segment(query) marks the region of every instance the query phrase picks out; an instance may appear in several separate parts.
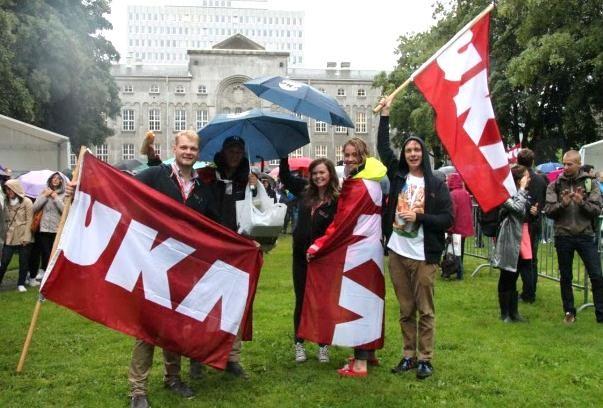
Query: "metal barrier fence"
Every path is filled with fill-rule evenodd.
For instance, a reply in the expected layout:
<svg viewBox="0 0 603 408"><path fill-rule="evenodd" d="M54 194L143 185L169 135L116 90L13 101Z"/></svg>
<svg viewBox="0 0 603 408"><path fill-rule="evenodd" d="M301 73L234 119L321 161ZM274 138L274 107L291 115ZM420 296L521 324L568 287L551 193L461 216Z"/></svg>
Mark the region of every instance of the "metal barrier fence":
<svg viewBox="0 0 603 408"><path fill-rule="evenodd" d="M554 244L554 238L553 221L542 214L541 220L541 234L537 238L539 241L537 252L537 265L538 275L544 278L559 281L560 277L557 261L557 256ZM490 261L494 248L494 238L483 236L479 222L480 209L478 205L473 205L473 223L475 230L475 235L472 237L467 237L465 241L465 256L470 256L484 261L475 268L471 275L473 278L482 268L492 268ZM577 253L574 255L573 268L573 286L583 291L583 304L578 310L593 305L588 303L589 289L588 291L589 282L584 265ZM597 231L598 251L601 262L603 262L603 214L598 218Z"/></svg>

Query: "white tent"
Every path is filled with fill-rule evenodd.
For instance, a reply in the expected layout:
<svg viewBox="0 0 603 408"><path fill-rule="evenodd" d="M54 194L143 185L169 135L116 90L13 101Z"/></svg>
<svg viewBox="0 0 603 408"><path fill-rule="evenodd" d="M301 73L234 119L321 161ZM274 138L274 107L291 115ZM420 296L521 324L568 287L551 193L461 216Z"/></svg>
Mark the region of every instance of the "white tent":
<svg viewBox="0 0 603 408"><path fill-rule="evenodd" d="M579 150L581 157L582 164L588 164L593 165L596 170L599 171L603 170L603 140L599 140L599 141L585 145Z"/></svg>
<svg viewBox="0 0 603 408"><path fill-rule="evenodd" d="M70 147L69 139L64 136L0 114L0 165L13 170L15 175L26 171L47 169L54 170L62 170L68 167Z"/></svg>

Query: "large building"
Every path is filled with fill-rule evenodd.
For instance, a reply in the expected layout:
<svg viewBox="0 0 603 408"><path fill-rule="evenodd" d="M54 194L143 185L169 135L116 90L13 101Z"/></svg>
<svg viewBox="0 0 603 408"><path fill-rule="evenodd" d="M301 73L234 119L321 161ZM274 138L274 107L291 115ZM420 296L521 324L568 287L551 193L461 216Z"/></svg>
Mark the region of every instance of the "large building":
<svg viewBox="0 0 603 408"><path fill-rule="evenodd" d="M288 69L289 54L285 52L272 52L241 35L237 34L207 50L188 50L189 65L173 66L150 66L140 63L132 65L116 65L113 69L113 74L119 87L122 104L121 116L109 124L115 131L115 135L107 139L106 144L95 147L97 156L111 163L126 159L139 158L139 147L147 130L155 131L157 147L164 159L172 155L167 147L171 145L174 136L179 130L203 128L217 113L234 113L256 108L280 110L277 106L259 98L242 85L246 80L262 76L279 75L310 84L335 97L344 108L355 124L355 129L334 126L308 118L311 143L295 152L291 156L327 157L335 161L342 160L341 150L345 141L354 135L365 139L374 153L378 117L372 115L372 109L380 94L379 89L371 88L376 71L352 71L349 63L329 63L327 69Z"/></svg>
<svg viewBox="0 0 603 408"><path fill-rule="evenodd" d="M187 63L187 50L192 49L207 49L233 35L239 33L262 45L269 51L289 52L289 66L297 66L303 63L304 13L297 11L283 11L258 8L248 8L236 7L239 2L219 0L180 1L173 2L180 5L158 6L149 6L137 5L128 7L127 26L127 57L133 60L139 60L146 64L182 65ZM264 4L267 0L255 0L257 4Z"/></svg>

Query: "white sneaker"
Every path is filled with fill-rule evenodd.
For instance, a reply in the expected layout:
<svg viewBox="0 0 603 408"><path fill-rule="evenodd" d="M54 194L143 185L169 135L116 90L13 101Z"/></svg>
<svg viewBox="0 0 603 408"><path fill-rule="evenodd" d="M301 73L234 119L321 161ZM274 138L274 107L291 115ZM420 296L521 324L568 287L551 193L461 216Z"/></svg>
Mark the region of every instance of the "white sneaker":
<svg viewBox="0 0 603 408"><path fill-rule="evenodd" d="M44 269L39 269L38 273L35 278L37 281L41 281L43 278L45 271Z"/></svg>
<svg viewBox="0 0 603 408"><path fill-rule="evenodd" d="M295 343L295 361L298 363L305 362L307 359L305 348L303 343Z"/></svg>
<svg viewBox="0 0 603 408"><path fill-rule="evenodd" d="M17 288L18 291L22 293L27 291L26 287L23 285L18 285Z"/></svg>
<svg viewBox="0 0 603 408"><path fill-rule="evenodd" d="M36 281L38 280L32 279L31 279L29 283L30 288L31 287L35 287L40 286L40 282Z"/></svg>
<svg viewBox="0 0 603 408"><path fill-rule="evenodd" d="M330 361L329 356L329 350L327 345L319 347L317 356L320 363L327 363Z"/></svg>

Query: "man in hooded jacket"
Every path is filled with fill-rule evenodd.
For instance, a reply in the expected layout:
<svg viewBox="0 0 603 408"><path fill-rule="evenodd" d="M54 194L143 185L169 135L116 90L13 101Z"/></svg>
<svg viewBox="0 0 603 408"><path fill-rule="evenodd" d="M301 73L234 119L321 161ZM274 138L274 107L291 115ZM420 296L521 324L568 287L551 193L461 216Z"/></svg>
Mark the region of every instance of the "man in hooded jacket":
<svg viewBox="0 0 603 408"><path fill-rule="evenodd" d="M433 369L431 361L433 356L435 326L434 285L437 267L445 246L445 231L453 224L452 203L446 183L433 176L426 147L420 138L411 136L404 143L400 157L396 157L390 146L389 133L389 103L384 100L379 127L377 147L381 160L388 168L387 175L391 184L388 204L383 215L383 228L389 253L389 268L392 281L400 307L400 321L403 337L403 358L391 372L398 374L417 368L416 376L419 380L431 376Z"/></svg>

